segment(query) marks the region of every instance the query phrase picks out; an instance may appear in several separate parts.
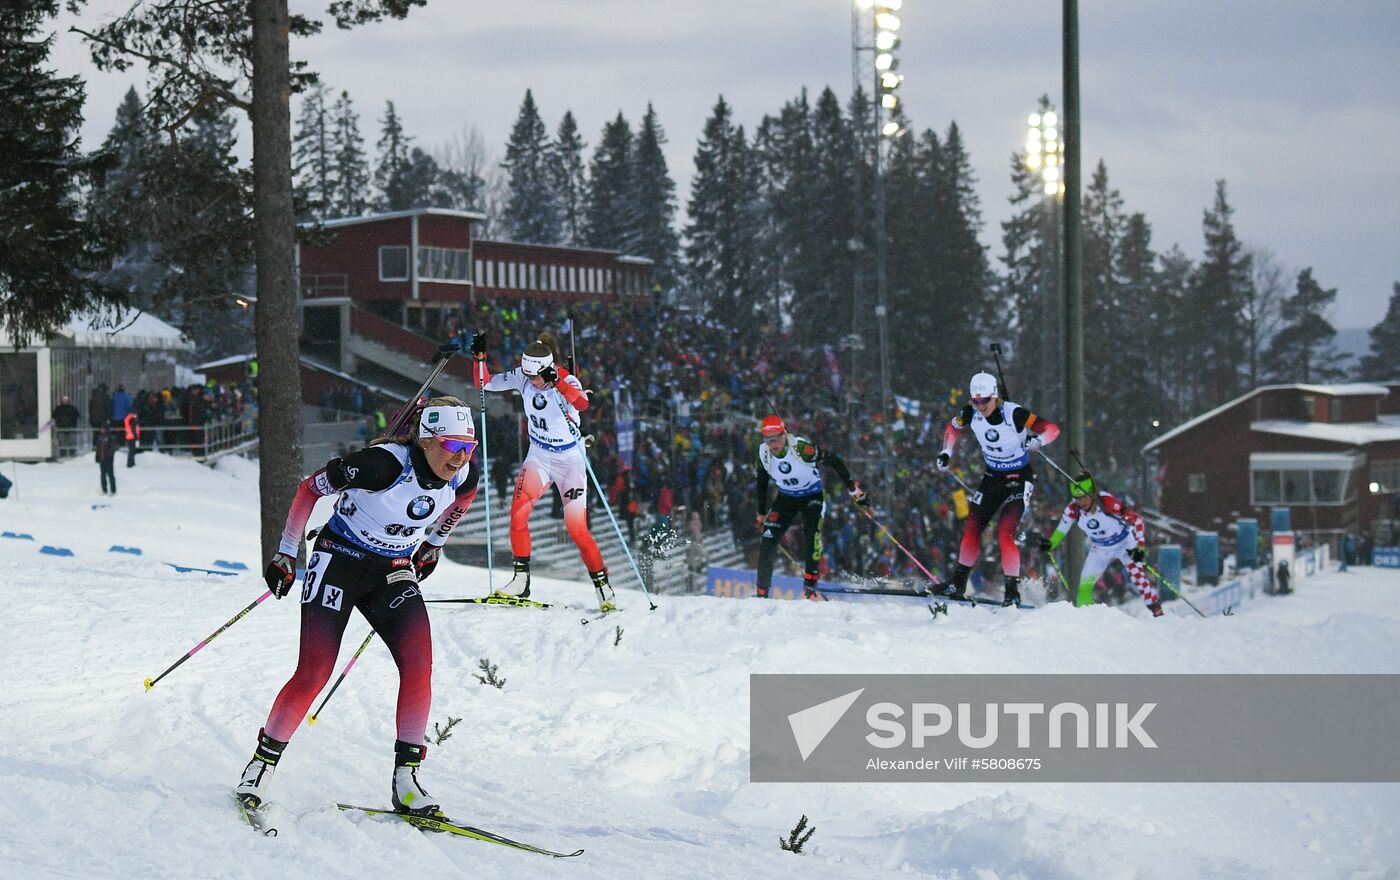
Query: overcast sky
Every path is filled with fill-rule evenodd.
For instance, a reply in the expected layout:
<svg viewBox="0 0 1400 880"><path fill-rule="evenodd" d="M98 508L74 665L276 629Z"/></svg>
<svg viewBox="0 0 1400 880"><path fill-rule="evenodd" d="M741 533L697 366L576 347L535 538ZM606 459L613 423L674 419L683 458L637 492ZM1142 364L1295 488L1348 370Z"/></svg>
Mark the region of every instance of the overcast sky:
<svg viewBox="0 0 1400 880"><path fill-rule="evenodd" d="M1237 233L1247 244L1268 246L1292 271L1310 265L1321 284L1340 289L1333 322L1340 327L1369 326L1382 318L1400 263L1400 0L1087 0L1079 5L1085 177L1101 157L1130 211L1142 211L1151 222L1158 251L1177 243L1194 258L1201 252L1201 218L1218 177L1228 180ZM669 138L667 156L684 207L697 138L719 94L749 129L805 87L814 95L829 84L844 100L851 92L850 0L557 0L515 3L432 0L405 20L324 34L293 44L293 57L308 60L331 88L349 90L362 116L362 131L372 147L385 100L394 100L409 132L430 149L475 124L499 160L526 87L531 88L551 132L566 109L572 110L592 150L604 122L620 110L635 124L653 101ZM1001 253L999 222L1009 214L1009 157L1025 140L1025 119L1043 92L1061 105L1059 4L1021 0L905 0L900 56L906 111L919 130L959 123L976 169L986 222L982 238L994 258ZM62 32L53 58L62 71L89 78L85 146L99 143L128 84L144 85L140 74L97 74L79 38ZM89 26L128 4L123 0L94 0L81 19ZM292 9L315 14L326 1L293 0Z"/></svg>

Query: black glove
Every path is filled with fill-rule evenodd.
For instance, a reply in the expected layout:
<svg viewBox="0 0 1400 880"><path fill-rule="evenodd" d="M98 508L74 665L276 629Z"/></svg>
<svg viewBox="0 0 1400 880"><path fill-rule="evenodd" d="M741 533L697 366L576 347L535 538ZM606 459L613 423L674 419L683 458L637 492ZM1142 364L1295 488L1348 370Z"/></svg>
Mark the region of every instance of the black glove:
<svg viewBox="0 0 1400 880"><path fill-rule="evenodd" d="M559 379L558 373L552 365L546 365L540 369L538 376L550 386L554 385Z"/></svg>
<svg viewBox="0 0 1400 880"><path fill-rule="evenodd" d="M425 542L418 547L413 556L413 562L417 577L420 583L434 571L440 559L441 548Z"/></svg>
<svg viewBox="0 0 1400 880"><path fill-rule="evenodd" d="M485 332L474 334L470 347L470 352L473 359L478 361L485 360L487 348L487 340Z"/></svg>
<svg viewBox="0 0 1400 880"><path fill-rule="evenodd" d="M936 463L939 470L945 472L949 469L951 458L949 452L940 452L936 459Z"/></svg>
<svg viewBox="0 0 1400 880"><path fill-rule="evenodd" d="M1147 555L1145 547L1141 545L1136 545L1130 552L1130 556L1133 562L1140 563L1145 562Z"/></svg>
<svg viewBox="0 0 1400 880"><path fill-rule="evenodd" d="M264 579L269 589L279 601L290 589L296 578L296 559L282 552L277 552L265 568Z"/></svg>
<svg viewBox="0 0 1400 880"><path fill-rule="evenodd" d="M1047 552L1052 551L1052 543L1050 539L1043 536L1038 536L1038 545L1040 550Z"/></svg>

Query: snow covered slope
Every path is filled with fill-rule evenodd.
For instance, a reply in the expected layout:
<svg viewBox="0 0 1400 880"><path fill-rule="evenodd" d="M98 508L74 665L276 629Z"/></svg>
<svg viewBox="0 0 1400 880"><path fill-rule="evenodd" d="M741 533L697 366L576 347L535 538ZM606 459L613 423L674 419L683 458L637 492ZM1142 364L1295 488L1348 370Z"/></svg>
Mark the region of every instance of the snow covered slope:
<svg viewBox="0 0 1400 880"><path fill-rule="evenodd" d="M259 838L240 823L228 796L275 694L296 663L298 614L294 601L264 603L146 694L141 686L264 590L258 572L255 467L235 460L214 469L145 454L135 469L117 468L121 495L102 499L92 461L19 467L16 495L0 503L0 530L33 534L34 540L0 539L0 588L5 599L0 655L0 875L9 878L567 877L572 878L1157 878L1400 877L1400 788L1390 785L754 785L747 782L747 675L752 672L1400 672L1400 573L1362 569L1307 581L1298 595L1250 602L1229 618L1145 620L1111 608L1050 607L1027 614L955 608L935 622L921 605L739 601L701 597L663 598L653 613L638 595L618 590L626 610L614 620L581 626L577 611L432 606L435 642L434 721L462 717L451 739L430 750L421 778L458 818L547 847L588 849L578 860L558 861L337 811L333 802L388 803L396 674L383 646L373 643L313 728L304 724L285 755L272 793L286 816L279 838ZM430 598L481 593L484 572L444 562L424 588ZM583 606L592 598L587 584L536 580L543 599ZM776 843L805 812L817 830L803 855L781 852ZM179 573L162 563L209 568L215 560L242 561L250 570L232 577ZM505 689L485 688L472 676L481 657L498 664ZM337 671L368 630L358 617L347 632ZM68 547L72 557L39 554L40 544ZM107 551L113 545L141 547L140 557ZM617 582L627 585L624 560L612 560Z"/></svg>

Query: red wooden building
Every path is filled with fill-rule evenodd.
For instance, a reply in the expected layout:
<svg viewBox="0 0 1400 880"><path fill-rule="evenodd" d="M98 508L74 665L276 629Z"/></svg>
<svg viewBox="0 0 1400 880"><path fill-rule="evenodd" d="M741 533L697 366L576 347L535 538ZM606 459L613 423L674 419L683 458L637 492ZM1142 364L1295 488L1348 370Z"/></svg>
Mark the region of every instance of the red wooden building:
<svg viewBox="0 0 1400 880"><path fill-rule="evenodd" d="M1389 518L1400 489L1400 382L1384 384L1278 385L1258 388L1171 430L1145 446L1143 452L1157 464L1157 506L1168 515L1201 529L1218 530L1239 517L1256 517L1266 525L1271 507L1291 507L1293 526L1324 541L1344 531L1370 531L1375 520Z"/></svg>
<svg viewBox="0 0 1400 880"><path fill-rule="evenodd" d="M410 380L415 388L436 347L458 328L472 326L471 309L481 301L649 302L652 294L652 261L606 250L538 245L479 239L474 234L484 214L446 209L424 208L368 216L322 221L317 228L309 225L312 241L298 244L303 354L311 360L379 385L397 389ZM465 378L468 371L464 359L448 369Z"/></svg>

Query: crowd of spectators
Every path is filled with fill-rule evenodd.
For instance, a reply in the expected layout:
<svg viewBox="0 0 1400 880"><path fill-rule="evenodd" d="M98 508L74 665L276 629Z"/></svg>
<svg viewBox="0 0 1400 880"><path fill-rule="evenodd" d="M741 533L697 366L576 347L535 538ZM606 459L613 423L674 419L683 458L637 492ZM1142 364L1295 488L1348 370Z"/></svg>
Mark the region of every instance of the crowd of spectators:
<svg viewBox="0 0 1400 880"><path fill-rule="evenodd" d="M632 307L528 302L512 306L484 305L462 315L455 335L465 348L474 332L487 332L492 370L515 367L522 349L544 331L553 334L567 360L577 350L577 373L593 397L583 428L594 437L590 458L616 512L641 519L645 528L670 528L677 513L696 514L705 528L731 528L739 546L757 547L755 470L758 419L774 410L792 431L845 458L856 480L876 499L876 516L931 572L945 573L958 549L967 502L953 477L938 472L933 464L946 421L962 403L963 390L950 388L942 401L922 401L921 417L903 416L892 424L892 481L881 474L878 388L843 374L841 355L828 349L803 350L790 333L775 325L728 329L673 306ZM926 582L921 571L856 508L829 473L821 571L825 579L850 582L869 577ZM495 405L490 423L493 470L510 468L524 444L518 406ZM1064 505L1064 494L1044 479L1037 495L1037 524L1047 533ZM975 485L978 457L971 441L965 441L957 465L960 477ZM616 426L632 424L631 455L623 455ZM1022 553L1029 574L1040 574L1039 551ZM996 568L994 541L987 540L988 559L980 574L990 576Z"/></svg>

